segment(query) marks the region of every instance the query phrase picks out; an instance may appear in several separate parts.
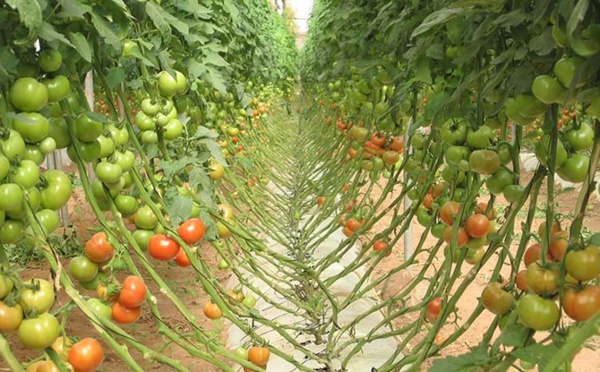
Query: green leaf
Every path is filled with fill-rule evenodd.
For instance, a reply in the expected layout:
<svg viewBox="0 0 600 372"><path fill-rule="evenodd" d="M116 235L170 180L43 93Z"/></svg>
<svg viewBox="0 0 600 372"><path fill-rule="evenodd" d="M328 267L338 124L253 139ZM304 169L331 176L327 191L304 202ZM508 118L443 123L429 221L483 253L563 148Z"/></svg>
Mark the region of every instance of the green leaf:
<svg viewBox="0 0 600 372"><path fill-rule="evenodd" d="M529 43L529 49L537 54L541 56L545 56L551 53L555 49L556 45L552 35L552 27L548 27L543 33L532 38Z"/></svg>
<svg viewBox="0 0 600 372"><path fill-rule="evenodd" d="M505 14L500 16L492 23L501 27L507 27L505 28L516 26L530 20L531 16L520 9L517 9Z"/></svg>
<svg viewBox="0 0 600 372"><path fill-rule="evenodd" d="M207 81L216 89L223 94L227 94L227 89L225 84L225 80L221 73L218 70L208 67L207 66L206 71L203 75L203 78Z"/></svg>
<svg viewBox="0 0 600 372"><path fill-rule="evenodd" d="M428 84L431 84L432 82L431 74L429 64L429 60L426 58L421 58L415 67L415 80Z"/></svg>
<svg viewBox="0 0 600 372"><path fill-rule="evenodd" d="M85 36L79 32L74 33L69 33L69 38L74 48L86 62L91 63L92 61L92 51L90 46Z"/></svg>
<svg viewBox="0 0 600 372"><path fill-rule="evenodd" d="M17 67L19 63L19 60L10 48L6 46L0 48L0 80L4 80L9 79L11 75L15 75L17 72Z"/></svg>
<svg viewBox="0 0 600 372"><path fill-rule="evenodd" d="M156 3L152 1L148 1L150 2L146 2L146 12L148 16L152 21L159 31L163 38L168 39L171 37L171 29L167 21L163 17L162 12L162 8Z"/></svg>
<svg viewBox="0 0 600 372"><path fill-rule="evenodd" d="M225 67L229 65L227 61L216 52L213 51L209 49L205 48L203 52L205 56L204 62L208 64L211 64L215 66L221 67Z"/></svg>
<svg viewBox="0 0 600 372"><path fill-rule="evenodd" d="M194 17L199 19L208 20L212 19L212 11L204 6L199 4L197 0L184 0L175 2L175 6L181 10L191 13Z"/></svg>
<svg viewBox="0 0 600 372"><path fill-rule="evenodd" d="M78 1L74 0L58 0L58 2L61 6L62 10L59 14L60 17L71 18L84 19L84 14L88 13L92 11L91 7Z"/></svg>
<svg viewBox="0 0 600 372"><path fill-rule="evenodd" d="M467 372L473 367L483 366L492 364L494 362L488 354L485 348L480 347L473 350L469 353L457 356L451 356L441 359L436 359L432 364L428 372Z"/></svg>
<svg viewBox="0 0 600 372"><path fill-rule="evenodd" d="M110 45L116 50L121 50L121 42L119 37L115 33L112 29L110 24L103 18L96 13L94 11L92 14L92 22L97 31L100 36L104 38L105 42Z"/></svg>
<svg viewBox="0 0 600 372"><path fill-rule="evenodd" d="M502 333L498 338L498 342L506 346L513 347L522 347L527 337L526 337L530 330L522 325L516 324L511 324L506 327Z"/></svg>
<svg viewBox="0 0 600 372"><path fill-rule="evenodd" d="M125 72L123 68L119 68L115 67L109 70L106 76L107 80L107 82L111 90L115 88L125 81Z"/></svg>
<svg viewBox="0 0 600 372"><path fill-rule="evenodd" d="M180 195L176 195L170 203L168 209L169 221L175 226L179 225L190 217L193 207L193 201L188 197Z"/></svg>
<svg viewBox="0 0 600 372"><path fill-rule="evenodd" d="M216 138L218 137L218 133L210 129L203 126L199 126L194 136L200 138L204 137L209 138Z"/></svg>
<svg viewBox="0 0 600 372"><path fill-rule="evenodd" d="M445 8L434 12L427 16L419 26L414 29L410 37L411 39L416 37L427 32L433 28L439 26L452 19L460 15L465 15L465 8L453 9Z"/></svg>
<svg viewBox="0 0 600 372"><path fill-rule="evenodd" d="M20 20L29 30L33 32L39 29L42 25L43 20L42 15L41 7L37 0L6 0L6 2L12 9L16 9L19 13Z"/></svg>
<svg viewBox="0 0 600 372"><path fill-rule="evenodd" d="M212 185L210 177L208 173L204 167L195 166L189 174L189 184L192 188L192 189L197 191L202 189L206 190L212 188Z"/></svg>
<svg viewBox="0 0 600 372"><path fill-rule="evenodd" d="M219 144L213 140L209 139L203 139L198 142L206 145L212 156L217 162L225 166L227 165L227 162L223 156L221 149Z"/></svg>
<svg viewBox="0 0 600 372"><path fill-rule="evenodd" d="M39 30L39 37L49 42L60 41L72 47L74 47L68 39L63 35L59 33L54 29L52 25L46 22L42 22L42 24Z"/></svg>
<svg viewBox="0 0 600 372"><path fill-rule="evenodd" d="M158 165L162 168L164 172L166 177L170 179L182 171L188 164L194 164L198 161L196 159L188 156L186 156L170 163L164 160L159 161Z"/></svg>
<svg viewBox="0 0 600 372"><path fill-rule="evenodd" d="M537 364L540 371L545 371L544 366L559 350L557 346L553 344L549 344L545 345L537 343L531 344L524 348L515 350L512 354L520 359L528 362Z"/></svg>
<svg viewBox="0 0 600 372"><path fill-rule="evenodd" d="M89 111L85 112L85 114L89 119L103 123L103 124L107 124L108 122L108 120L106 116L102 114L91 111Z"/></svg>

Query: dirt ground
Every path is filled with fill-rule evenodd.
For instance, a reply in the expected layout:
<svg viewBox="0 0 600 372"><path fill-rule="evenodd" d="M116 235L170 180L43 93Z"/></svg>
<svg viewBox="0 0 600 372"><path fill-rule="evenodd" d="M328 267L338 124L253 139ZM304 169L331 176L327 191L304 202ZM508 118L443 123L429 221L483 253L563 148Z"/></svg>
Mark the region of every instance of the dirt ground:
<svg viewBox="0 0 600 372"><path fill-rule="evenodd" d="M495 315L486 310L470 325L468 329L458 340L442 350L441 356L454 356L466 353L473 347L479 344L490 323L494 320ZM476 307L480 296L484 288L489 282L496 260L492 259L483 266L478 275L459 300L457 305L459 317L464 321ZM572 371L600 371L600 355L597 351L600 346L600 336L590 339L583 350L576 357L572 366ZM423 265L416 264L408 270L400 272L390 278L388 283L379 287L382 298L386 299L398 292L403 286L410 282L421 269ZM394 248L392 255L379 263L372 276L376 278L396 267L404 261L403 238ZM573 213L579 192L579 188L572 190L565 190L556 198L557 212L565 215ZM600 202L596 195L592 195L584 223L584 227L594 232L600 231ZM415 222L413 226L413 245L416 246L424 231L423 227ZM427 283L421 283L413 292L413 301L417 301L424 296L427 288ZM445 325L440 334L442 340L450 336L456 330L456 325ZM544 219L544 211L541 207L534 221L535 230ZM462 269L462 274L457 284L461 282L472 266L465 263ZM433 246L438 240L429 234L424 247ZM525 214L515 222L515 233L520 234L520 224L525 218ZM547 197L545 183L540 193L538 201L545 201ZM524 173L521 184L526 184L532 177L533 173ZM374 228L387 226L390 221L383 218ZM510 272L510 267L506 264L501 272L506 279ZM563 229L568 229L571 223L567 217L562 224ZM516 252L518 239L514 239L511 249L512 253ZM500 196L497 200L498 205L505 205L509 204ZM536 339L543 339L546 334L538 332ZM406 324L407 318L403 318L398 325ZM495 336L501 334L497 329ZM482 201L488 200L483 196ZM425 370L430 363L426 363Z"/></svg>

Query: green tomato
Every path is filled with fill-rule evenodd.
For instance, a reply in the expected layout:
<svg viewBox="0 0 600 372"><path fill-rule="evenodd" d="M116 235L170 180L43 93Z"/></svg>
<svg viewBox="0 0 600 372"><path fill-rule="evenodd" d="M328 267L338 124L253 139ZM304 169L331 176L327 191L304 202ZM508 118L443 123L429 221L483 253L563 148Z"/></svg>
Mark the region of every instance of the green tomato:
<svg viewBox="0 0 600 372"><path fill-rule="evenodd" d="M171 141L179 137L183 132L184 127L180 120L176 119L171 119L164 128L164 133L163 135L165 140Z"/></svg>
<svg viewBox="0 0 600 372"><path fill-rule="evenodd" d="M22 241L24 236L24 223L20 220L11 219L7 219L0 227L0 243L5 244L16 244Z"/></svg>
<svg viewBox="0 0 600 372"><path fill-rule="evenodd" d="M33 112L41 110L48 102L48 90L46 86L35 79L30 77L24 77L18 79L11 87L9 94L10 100L11 102L18 110L28 112Z"/></svg>
<svg viewBox="0 0 600 372"><path fill-rule="evenodd" d="M555 63L554 68L554 73L559 82L566 88L570 88L574 78L582 66L584 60L579 57L564 57ZM584 76L581 76L579 81L577 81L576 88L586 83L585 82Z"/></svg>
<svg viewBox="0 0 600 372"><path fill-rule="evenodd" d="M156 128L156 124L152 117L147 115L144 111L140 111L136 113L135 119L135 123L138 128L142 131L151 131L155 129Z"/></svg>
<svg viewBox="0 0 600 372"><path fill-rule="evenodd" d="M19 166L14 169L10 176L10 181L20 186L25 189L30 189L38 183L39 179L39 170L38 166L34 161L28 160L22 160Z"/></svg>
<svg viewBox="0 0 600 372"><path fill-rule="evenodd" d="M158 137L157 133L153 131L147 130L148 131L143 131L141 134L141 140L143 144L156 144L158 141Z"/></svg>
<svg viewBox="0 0 600 372"><path fill-rule="evenodd" d="M181 72L174 70L175 74L175 77L170 75L167 71L162 71L158 76L158 82L159 92L162 96L167 97L171 97L180 94L184 93L187 89L187 80Z"/></svg>
<svg viewBox="0 0 600 372"><path fill-rule="evenodd" d="M75 121L75 125L74 127L76 135L79 141L86 142L93 142L102 134L104 127L102 123L91 119L86 113L79 115Z"/></svg>
<svg viewBox="0 0 600 372"><path fill-rule="evenodd" d="M558 175L563 179L570 182L575 183L580 183L584 181L588 175L590 160L589 156L577 153L575 153L568 158L565 162L557 171Z"/></svg>
<svg viewBox="0 0 600 372"><path fill-rule="evenodd" d="M38 57L38 64L42 71L47 72L54 72L58 70L61 66L62 62L62 55L59 51L52 49L46 49L41 51Z"/></svg>
<svg viewBox="0 0 600 372"><path fill-rule="evenodd" d="M254 308L254 307L256 304L256 298L251 294L247 294L244 298L242 302L243 305L249 308Z"/></svg>
<svg viewBox="0 0 600 372"><path fill-rule="evenodd" d="M38 143L47 137L50 131L48 119L38 113L32 112L34 113L20 113L13 122L13 129L18 132L26 143L34 144Z"/></svg>
<svg viewBox="0 0 600 372"><path fill-rule="evenodd" d="M12 279L8 276L4 274L0 274L0 300L5 298L12 290L14 287L14 283Z"/></svg>
<svg viewBox="0 0 600 372"><path fill-rule="evenodd" d="M520 185L507 185L503 190L503 195L505 198L509 203L513 203L517 201L521 196L525 190L525 187Z"/></svg>
<svg viewBox="0 0 600 372"><path fill-rule="evenodd" d="M594 142L594 131L590 125L583 121L577 129L573 128L566 133L567 142L574 151L579 151L586 150L591 148Z"/></svg>
<svg viewBox="0 0 600 372"><path fill-rule="evenodd" d="M42 83L46 86L48 93L48 102L56 102L60 101L64 99L69 95L70 91L70 83L67 77L63 75L57 75L53 78L48 78L43 80Z"/></svg>
<svg viewBox="0 0 600 372"><path fill-rule="evenodd" d="M40 151L45 155L52 153L56 148L56 142L53 138L49 137L46 138L40 142L39 147Z"/></svg>
<svg viewBox="0 0 600 372"><path fill-rule="evenodd" d="M69 264L69 272L73 278L81 282L91 281L98 273L99 268L97 263L94 262L85 256L79 256L72 258Z"/></svg>
<svg viewBox="0 0 600 372"><path fill-rule="evenodd" d="M499 170L501 165L501 161L499 156L497 152L492 150L475 150L470 154L469 159L469 165L473 171L483 175L491 175L495 173Z"/></svg>
<svg viewBox="0 0 600 372"><path fill-rule="evenodd" d="M48 120L49 124L49 128L48 137L54 139L57 149L63 149L68 147L71 143L71 139L69 133L67 124L65 119L61 118L51 118Z"/></svg>
<svg viewBox="0 0 600 372"><path fill-rule="evenodd" d="M147 250L148 246L149 243L151 239L155 234L154 230L148 229L137 229L132 234L136 242L142 249Z"/></svg>
<svg viewBox="0 0 600 372"><path fill-rule="evenodd" d="M551 329L558 321L560 317L560 313L558 307L554 301L546 299L531 293L526 295L517 302L517 310L518 316L522 323L528 327L538 331L545 331Z"/></svg>
<svg viewBox="0 0 600 372"><path fill-rule="evenodd" d="M117 208L123 217L128 217L136 213L138 209L138 203L135 197L128 195L118 195L115 199L115 203Z"/></svg>
<svg viewBox="0 0 600 372"><path fill-rule="evenodd" d="M87 300L88 305L91 307L94 312L100 316L105 319L111 319L112 312L111 307L107 305L97 298L91 298Z"/></svg>
<svg viewBox="0 0 600 372"><path fill-rule="evenodd" d="M467 132L466 142L468 146L472 148L479 149L484 149L488 147L495 134L493 130L488 126L483 125L474 131L469 128Z"/></svg>
<svg viewBox="0 0 600 372"><path fill-rule="evenodd" d="M41 191L41 204L44 209L58 210L67 204L72 192L72 187L71 182L67 174L59 170L49 170L44 173L42 177L46 181L46 185Z"/></svg>
<svg viewBox="0 0 600 372"><path fill-rule="evenodd" d="M460 145L464 143L466 139L467 133L467 124L465 120L461 118L452 118L447 121L441 128L441 137L443 141L451 145Z"/></svg>
<svg viewBox="0 0 600 372"><path fill-rule="evenodd" d="M228 262L224 259L223 259L219 262L218 267L219 270L224 270L229 268L229 266Z"/></svg>
<svg viewBox="0 0 600 372"><path fill-rule="evenodd" d="M551 144L549 135L544 135L540 141L536 141L534 145L534 152L537 158L541 165L548 168L548 160L550 153L550 144ZM565 163L568 157L568 154L561 140L557 139L556 159L555 163L555 167L558 168L562 167Z"/></svg>
<svg viewBox="0 0 600 372"><path fill-rule="evenodd" d="M95 173L99 180L105 183L114 183L118 181L121 177L122 173L122 169L118 164L114 164L107 161L102 161L95 165Z"/></svg>
<svg viewBox="0 0 600 372"><path fill-rule="evenodd" d="M58 337L60 329L60 325L55 316L49 313L44 313L35 318L24 319L18 329L18 335L19 339L26 347L34 349L43 349L51 346Z"/></svg>
<svg viewBox="0 0 600 372"><path fill-rule="evenodd" d="M97 140L100 144L100 151L98 157L101 158L106 158L113 154L113 151L114 153L116 147L114 142L112 138L104 136L105 135L100 135Z"/></svg>
<svg viewBox="0 0 600 372"><path fill-rule="evenodd" d="M27 144L25 148L25 151L22 157L22 160L28 160L32 161L38 165L38 166L42 164L45 161L46 155L41 151L39 146L35 145L31 145Z"/></svg>
<svg viewBox="0 0 600 372"><path fill-rule="evenodd" d="M109 132L112 139L116 147L117 146L121 146L126 145L129 140L129 133L126 128L123 128L119 129L115 126L111 124L108 127Z"/></svg>
<svg viewBox="0 0 600 372"><path fill-rule="evenodd" d="M18 158L22 157L25 151L25 143L23 139L19 133L14 130L10 130L9 134L7 138L1 138L0 142L2 149L4 157L5 156L10 160L14 160Z"/></svg>
<svg viewBox="0 0 600 372"><path fill-rule="evenodd" d="M23 207L23 200L24 196L22 188L18 185L14 183L6 183L0 185L0 210L5 211L20 211Z"/></svg>
<svg viewBox="0 0 600 372"><path fill-rule="evenodd" d="M133 168L135 161L135 156L131 151L127 150L123 152L117 151L114 152L113 155L114 162L120 166L123 172L127 172L131 169Z"/></svg>
<svg viewBox="0 0 600 372"><path fill-rule="evenodd" d="M10 161L5 156L1 155L0 156L0 181L4 180L7 176L9 174L10 168Z"/></svg>
<svg viewBox="0 0 600 372"><path fill-rule="evenodd" d="M140 229L153 230L158 224L158 219L154 212L152 211L150 207L146 205L138 209L135 216L135 222L136 226Z"/></svg>
<svg viewBox="0 0 600 372"><path fill-rule="evenodd" d="M150 98L147 98L141 101L141 112L149 117L151 117L157 114L161 110L161 106L160 103Z"/></svg>
<svg viewBox="0 0 600 372"><path fill-rule="evenodd" d="M33 278L24 282L25 287L22 291L19 298L19 302L25 313L35 311L39 314L44 313L50 310L54 304L55 300L55 294L53 286L49 281L42 279L35 279Z"/></svg>
<svg viewBox="0 0 600 372"><path fill-rule="evenodd" d="M505 168L501 168L491 176L485 181L486 186L492 195L497 195L501 194L506 186L513 184L514 180L513 173Z"/></svg>
<svg viewBox="0 0 600 372"><path fill-rule="evenodd" d="M517 111L522 117L527 118L531 118L535 119L541 115L547 110L548 106L536 98L532 95L528 94L520 94L515 97L515 103Z"/></svg>
<svg viewBox="0 0 600 372"><path fill-rule="evenodd" d="M41 225L43 230L46 235L48 235L52 233L59 227L60 223L60 219L56 211L48 209L43 209L35 213L36 218Z"/></svg>
<svg viewBox="0 0 600 372"><path fill-rule="evenodd" d="M97 139L91 142L80 142L76 145L73 143L67 147L67 156L74 162L78 161L77 160L76 146L82 160L87 163L91 162L99 158L101 147L100 143Z"/></svg>
<svg viewBox="0 0 600 372"><path fill-rule="evenodd" d="M563 102L565 97L565 90L558 80L548 75L539 75L533 81L531 90L533 94L537 99L546 104L559 103Z"/></svg>
<svg viewBox="0 0 600 372"><path fill-rule="evenodd" d="M462 160L468 160L471 152L469 148L465 146L450 146L446 149L445 153L446 163L453 165L457 165Z"/></svg>

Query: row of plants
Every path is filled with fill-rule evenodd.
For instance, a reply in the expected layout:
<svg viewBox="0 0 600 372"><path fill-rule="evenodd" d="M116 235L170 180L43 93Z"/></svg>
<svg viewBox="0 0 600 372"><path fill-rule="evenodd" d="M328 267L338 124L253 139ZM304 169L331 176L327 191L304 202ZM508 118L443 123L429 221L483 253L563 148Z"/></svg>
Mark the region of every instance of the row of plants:
<svg viewBox="0 0 600 372"><path fill-rule="evenodd" d="M571 361L595 332L600 307L598 235L586 228L587 209L596 185L594 178L600 155L598 68L599 49L597 5L589 1L442 1L428 2L396 1L316 1L300 66L303 88L314 98L313 119L334 127L348 160L373 182L382 184L382 198L363 196L342 220L349 239L367 239L369 245L388 254L415 220L425 228L425 234L406 263L376 279L380 284L419 261L419 273L412 282L387 301L388 321L402 338L400 349L411 343L410 354L398 363L391 355L381 370L398 370L402 365L420 365L459 339L486 309L497 316L469 353L434 361L430 370L493 370L538 368L545 371L570 369ZM491 281L477 300L480 304L466 317L458 318L457 308L478 274L492 267ZM558 178L573 183L579 192L574 208L566 215L557 212L556 198L562 192L554 186ZM520 158L526 143L533 144L539 165L529 181L524 181ZM411 307L407 297L413 288L425 285L427 294ZM392 216L391 226L382 231L369 231L383 215ZM373 212L394 189L394 202L380 214ZM542 203L546 212L542 225L534 224L535 210ZM399 156L389 149L399 143L411 155ZM443 327L452 324L454 332L443 340L438 336ZM373 263L367 259L346 270L351 271ZM408 209L400 208L404 196L413 201ZM434 246L424 242L429 234L438 242ZM521 210L527 212L524 222L516 222ZM420 314L419 322L410 316Z"/></svg>
<svg viewBox="0 0 600 372"><path fill-rule="evenodd" d="M137 355L180 371L189 369L181 361L133 336L127 326L144 316L157 326L160 337L222 370L233 370L230 359L254 371L267 362L253 356L263 350L260 337L239 316L240 306L230 309L227 291L215 279L215 268L206 263L199 245L210 241L227 262L222 240L232 234L223 221L231 220L231 210L217 190L229 163L247 155L239 140L252 125L256 125L267 116L265 98L276 100L289 95L294 87L296 49L288 21L274 11L268 1L254 0L201 3L197 1L13 1L3 2L0 11L4 31L0 46L0 137L0 332L1 356L8 369L29 371L58 370L92 371L100 367L108 348L129 370L144 370ZM227 350L219 339L198 324L194 309L187 307L159 273L177 268L194 277L194 284L211 298L223 314L254 337L250 356ZM90 210L97 222L90 237L84 230L76 232L83 243L67 263L59 257L59 242L52 235L61 230L58 211L68 204L74 190L73 179L78 179ZM7 252L26 248L41 254L48 267L48 275L31 277L25 269L10 263ZM79 174L76 178L63 170L45 169L46 156L64 150ZM66 333L72 308L78 308L96 331L82 335ZM170 302L191 331L185 332L162 316L156 300ZM12 350L26 348L40 351L33 360L18 360ZM56 301L57 295L66 293L67 301ZM86 77L93 79L93 89L86 85ZM152 294L149 283L161 290Z"/></svg>

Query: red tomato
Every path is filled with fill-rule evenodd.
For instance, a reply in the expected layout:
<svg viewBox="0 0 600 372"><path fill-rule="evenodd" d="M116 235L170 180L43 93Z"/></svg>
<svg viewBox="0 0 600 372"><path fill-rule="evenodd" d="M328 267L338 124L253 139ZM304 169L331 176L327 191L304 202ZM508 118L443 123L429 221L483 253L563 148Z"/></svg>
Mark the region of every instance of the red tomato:
<svg viewBox="0 0 600 372"><path fill-rule="evenodd" d="M150 240L148 246L148 251L151 256L156 259L163 261L168 261L172 260L176 257L180 250L180 246L176 241L169 237L163 234L155 234Z"/></svg>
<svg viewBox="0 0 600 372"><path fill-rule="evenodd" d="M191 264L189 258L185 252L183 248L181 248L179 252L175 258L175 262L178 266L183 267L189 267Z"/></svg>
<svg viewBox="0 0 600 372"><path fill-rule="evenodd" d="M466 230L461 227L459 227L457 231L457 247L461 247L467 244L469 240L469 236L466 231ZM446 226L443 233L443 238L446 243L450 244L452 241L454 235L452 226Z"/></svg>
<svg viewBox="0 0 600 372"><path fill-rule="evenodd" d="M199 218L191 218L182 224L177 230L178 233L182 239L188 244L195 244L202 240L205 234L206 227L203 221Z"/></svg>
<svg viewBox="0 0 600 372"><path fill-rule="evenodd" d="M108 242L105 232L99 232L94 235L86 242L84 250L86 255L90 260L98 263L102 263L108 261L113 255L115 251L114 247Z"/></svg>
<svg viewBox="0 0 600 372"><path fill-rule="evenodd" d="M379 252L383 251L388 248L388 244L386 241L378 239L378 240L375 241L373 245L373 250ZM391 250L385 255L388 256L391 254Z"/></svg>
<svg viewBox="0 0 600 372"><path fill-rule="evenodd" d="M123 306L118 302L115 302L112 307L112 317L117 323L124 324L130 324L136 322L140 318L141 314L141 307L127 308Z"/></svg>
<svg viewBox="0 0 600 372"><path fill-rule="evenodd" d="M264 347L263 347L254 346L249 348L248 353L248 357L249 361L256 365L266 365L268 361L270 356L270 352L268 348Z"/></svg>
<svg viewBox="0 0 600 372"><path fill-rule="evenodd" d="M136 308L142 305L145 299L147 288L145 284L142 279L136 276L128 276L123 283L122 289L119 296L119 301L122 306L126 308Z"/></svg>
<svg viewBox="0 0 600 372"><path fill-rule="evenodd" d="M69 353L69 362L73 367L76 372L93 372L100 366L104 358L104 354L102 346L98 341L92 338L85 338L73 345Z"/></svg>

